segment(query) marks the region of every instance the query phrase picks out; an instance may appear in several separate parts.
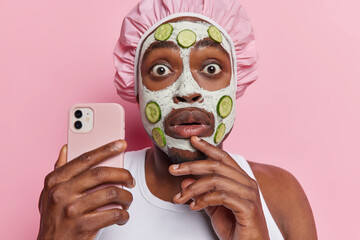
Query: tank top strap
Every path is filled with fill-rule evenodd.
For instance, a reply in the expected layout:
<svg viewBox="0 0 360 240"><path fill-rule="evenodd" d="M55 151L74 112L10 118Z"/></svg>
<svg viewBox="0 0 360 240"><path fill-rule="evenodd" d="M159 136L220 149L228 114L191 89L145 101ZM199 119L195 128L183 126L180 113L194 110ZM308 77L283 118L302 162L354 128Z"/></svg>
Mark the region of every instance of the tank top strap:
<svg viewBox="0 0 360 240"><path fill-rule="evenodd" d="M282 240L284 239L281 232L278 227L268 208L261 191L259 187L259 191L262 207L268 228L270 239L273 240ZM257 180L256 179L251 168L249 164L243 156L235 154L230 154L230 155L238 164L249 176L255 180Z"/></svg>

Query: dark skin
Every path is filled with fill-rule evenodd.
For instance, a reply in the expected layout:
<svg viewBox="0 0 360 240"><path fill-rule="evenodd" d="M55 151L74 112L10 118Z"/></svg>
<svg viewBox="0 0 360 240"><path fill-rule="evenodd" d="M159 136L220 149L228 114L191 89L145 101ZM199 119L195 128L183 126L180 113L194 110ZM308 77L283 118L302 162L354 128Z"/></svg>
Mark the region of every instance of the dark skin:
<svg viewBox="0 0 360 240"><path fill-rule="evenodd" d="M182 163L174 166L168 156L156 146L147 151L145 169L147 186L153 194L160 199L178 204L188 204L193 211L204 209L209 216L214 230L220 239L269 239L265 220L260 201L258 188L260 188L271 212L285 239L317 239L314 220L310 206L305 194L297 180L289 172L273 166L249 162L257 181L250 178L222 148L222 144L215 147L193 136L190 140L197 153L187 152L188 158L201 153L206 157L202 160ZM129 218L128 210L132 201L132 194L125 189L134 187L134 181L130 173L125 169L106 168L102 167L91 168L108 157L124 152L127 142L119 140L87 153L67 163L66 158L66 145L62 148L54 171L47 175L39 203L41 221L38 239L93 239L101 228L114 224L125 225ZM190 65L193 76L200 86L211 91L223 88L229 84L231 75L230 58L220 47L206 45L194 48L190 55ZM140 67L145 86L154 90L162 89L172 84L182 72L182 63L178 49L170 47L162 47L160 51L152 51ZM123 184L126 188L108 187L90 194L85 193L91 188L108 183L115 184ZM96 208L112 203L123 206L123 210L117 209L95 212ZM195 96L174 96L174 102L184 100L191 102L201 101L201 97ZM152 71L160 67L156 65L166 65L170 71ZM171 149L175 152L181 150Z"/></svg>

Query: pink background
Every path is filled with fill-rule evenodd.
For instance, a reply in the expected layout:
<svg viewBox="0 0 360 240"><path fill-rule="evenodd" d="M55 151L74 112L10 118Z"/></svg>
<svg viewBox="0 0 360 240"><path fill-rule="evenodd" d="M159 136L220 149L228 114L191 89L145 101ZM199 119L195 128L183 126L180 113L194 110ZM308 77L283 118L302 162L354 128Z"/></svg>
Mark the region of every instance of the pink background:
<svg viewBox="0 0 360 240"><path fill-rule="evenodd" d="M293 173L301 183L307 194L313 209L320 239L360 239L358 228L360 212L359 174L360 166L359 155L360 117L359 110L360 96L358 92L360 85L359 61L360 57L359 4L356 0L335 1L312 0L294 1L283 0L261 1L242 0L253 23L257 39L257 45L261 58L261 69L259 79L238 102L237 123L225 146L228 151L242 154L249 160L276 165L286 169ZM24 0L20 1L2 0L0 6L0 116L1 150L0 184L1 194L0 239L35 239L37 234L39 219L37 204L44 177L52 169L61 146L66 143L67 111L69 106L78 102L120 102L127 110L127 137L130 151L150 144L142 129L137 106L123 102L115 93L113 82L114 69L112 61L112 52L118 37L123 16L135 5L131 1L119 0L96 1L92 0L66 1Z"/></svg>

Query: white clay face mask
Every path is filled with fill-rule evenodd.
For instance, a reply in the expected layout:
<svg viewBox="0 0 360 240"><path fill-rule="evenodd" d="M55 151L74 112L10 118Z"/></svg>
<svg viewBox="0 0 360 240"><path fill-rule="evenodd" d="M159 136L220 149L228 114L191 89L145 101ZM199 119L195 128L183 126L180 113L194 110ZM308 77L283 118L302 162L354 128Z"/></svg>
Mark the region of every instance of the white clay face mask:
<svg viewBox="0 0 360 240"><path fill-rule="evenodd" d="M146 49L153 43L157 41L170 41L175 43L180 47L180 52L183 63L183 71L177 80L171 85L161 90L155 91L151 91L143 85L141 74L139 74L138 84L139 102L142 121L147 134L151 137L156 145L166 153L172 148L194 152L196 151L191 145L190 140L172 137L166 134L164 122L173 110L188 108L195 108L203 110L214 115L214 128L211 136L201 137L202 139L215 146L221 143L224 137L229 133L233 126L235 117L236 81L233 69L234 69L231 46L229 42L221 33L217 28L206 22L199 21L197 22L182 21L163 24L146 38L140 50L139 62L141 63ZM230 83L227 87L214 91L209 91L202 88L193 77L190 68L190 60L189 58L192 47L196 42L205 38L210 38L219 43L229 54L232 60L231 65L232 73ZM175 103L174 97L179 96L190 96L199 93L204 101L182 101Z"/></svg>

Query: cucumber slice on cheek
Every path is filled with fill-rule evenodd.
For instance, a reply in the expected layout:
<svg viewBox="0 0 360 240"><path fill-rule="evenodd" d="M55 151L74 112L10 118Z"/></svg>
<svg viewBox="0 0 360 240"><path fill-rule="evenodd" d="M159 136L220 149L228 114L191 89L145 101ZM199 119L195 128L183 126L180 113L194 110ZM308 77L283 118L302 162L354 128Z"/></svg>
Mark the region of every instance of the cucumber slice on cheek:
<svg viewBox="0 0 360 240"><path fill-rule="evenodd" d="M152 131L152 136L154 140L157 144L160 147L164 147L166 145L166 141L164 135L164 134L160 128L154 128Z"/></svg>
<svg viewBox="0 0 360 240"><path fill-rule="evenodd" d="M217 107L217 111L220 117L221 116L222 118L226 118L231 112L233 104L231 97L226 95L226 96L221 97L218 103Z"/></svg>
<svg viewBox="0 0 360 240"><path fill-rule="evenodd" d="M145 112L146 116L148 120L152 123L157 123L161 118L161 111L159 105L155 102L150 102L146 105Z"/></svg>
<svg viewBox="0 0 360 240"><path fill-rule="evenodd" d="M188 29L185 29L178 34L177 39L178 44L183 48L188 48L192 46L196 41L196 34L192 31Z"/></svg>
<svg viewBox="0 0 360 240"><path fill-rule="evenodd" d="M225 124L221 123L218 127L215 134L214 138L214 142L217 144L218 143L223 139L226 129L226 128Z"/></svg>
<svg viewBox="0 0 360 240"><path fill-rule="evenodd" d="M159 26L155 32L155 39L159 41L165 41L170 38L171 35L173 31L173 26L171 24L167 23L165 24L161 24L163 25Z"/></svg>

